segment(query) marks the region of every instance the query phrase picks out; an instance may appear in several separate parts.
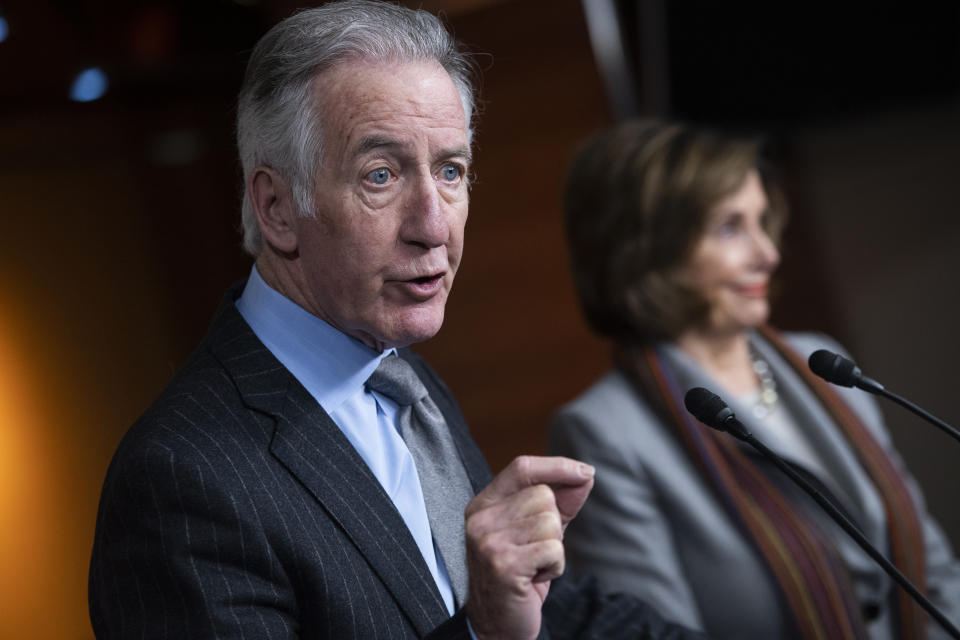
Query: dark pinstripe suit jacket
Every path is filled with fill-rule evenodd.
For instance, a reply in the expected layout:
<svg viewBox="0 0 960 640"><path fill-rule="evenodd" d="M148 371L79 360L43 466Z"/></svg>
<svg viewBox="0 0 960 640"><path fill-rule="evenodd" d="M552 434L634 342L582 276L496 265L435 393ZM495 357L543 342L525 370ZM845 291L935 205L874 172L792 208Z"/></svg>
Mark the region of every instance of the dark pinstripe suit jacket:
<svg viewBox="0 0 960 640"><path fill-rule="evenodd" d="M260 342L233 306L239 287L229 293L205 339L157 401L131 428L113 457L102 492L90 572L89 592L91 619L98 638L462 638L469 638L463 613L449 617L436 585L399 513L354 448L318 404ZM556 580L546 605L544 637L682 637L643 605L628 598L601 598L591 583L575 585ZM421 359L405 349L400 354L411 362L446 417L475 491L490 481L491 474L446 386Z"/></svg>

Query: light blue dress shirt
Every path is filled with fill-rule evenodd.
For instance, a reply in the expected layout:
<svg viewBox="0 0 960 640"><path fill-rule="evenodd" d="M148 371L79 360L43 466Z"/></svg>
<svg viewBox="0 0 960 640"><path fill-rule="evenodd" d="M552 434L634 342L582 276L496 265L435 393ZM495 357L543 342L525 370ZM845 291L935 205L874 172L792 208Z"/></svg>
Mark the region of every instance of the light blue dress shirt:
<svg viewBox="0 0 960 640"><path fill-rule="evenodd" d="M383 357L396 351L392 349L379 353L328 324L267 285L254 267L236 307L258 338L307 390L338 426L369 467L402 516L435 580L450 614L454 614L454 598L445 566L434 546L421 487L413 459L398 431L398 405L386 396L365 390L364 383L375 370Z"/></svg>

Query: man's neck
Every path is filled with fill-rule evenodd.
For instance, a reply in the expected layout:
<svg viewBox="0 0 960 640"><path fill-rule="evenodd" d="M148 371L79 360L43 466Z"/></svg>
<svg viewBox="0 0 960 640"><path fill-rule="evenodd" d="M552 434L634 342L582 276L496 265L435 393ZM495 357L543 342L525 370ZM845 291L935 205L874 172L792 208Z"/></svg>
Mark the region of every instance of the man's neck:
<svg viewBox="0 0 960 640"><path fill-rule="evenodd" d="M277 292L307 311L343 333L352 337L378 352L382 352L388 347L367 334L350 331L336 323L308 293L310 289L299 265L299 257L279 254L270 247L265 247L256 260L256 268L264 282Z"/></svg>

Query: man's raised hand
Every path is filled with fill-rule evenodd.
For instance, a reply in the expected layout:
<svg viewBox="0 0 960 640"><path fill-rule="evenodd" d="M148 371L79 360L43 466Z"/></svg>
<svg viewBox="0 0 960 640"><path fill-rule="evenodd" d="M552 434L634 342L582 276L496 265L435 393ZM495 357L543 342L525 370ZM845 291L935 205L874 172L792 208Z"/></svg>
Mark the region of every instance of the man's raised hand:
<svg viewBox="0 0 960 640"><path fill-rule="evenodd" d="M516 459L468 504L465 512L466 524L467 556L470 580L467 614L475 634L481 639L525 640L535 638L540 630L541 607L549 589L550 580L561 575L564 569L563 531L579 511L593 486L594 470L591 466L568 458L523 456Z"/></svg>

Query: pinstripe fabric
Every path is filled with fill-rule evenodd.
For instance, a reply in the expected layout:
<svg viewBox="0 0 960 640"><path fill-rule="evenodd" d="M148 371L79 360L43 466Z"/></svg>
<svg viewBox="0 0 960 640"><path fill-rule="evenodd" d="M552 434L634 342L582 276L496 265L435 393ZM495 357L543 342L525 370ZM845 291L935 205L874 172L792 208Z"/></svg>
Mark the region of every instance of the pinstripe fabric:
<svg viewBox="0 0 960 640"><path fill-rule="evenodd" d="M90 616L97 638L338 638L469 638L462 610L450 619L430 572L397 510L348 440L307 392L257 339L232 304L240 289L233 288L222 305L206 338L154 405L134 424L119 446L107 474L101 498L89 578ZM590 585L580 588L558 581L546 606L557 621L541 637L680 637L642 604L630 599L602 599ZM447 388L424 362L407 350L401 350L428 388L446 418L475 491L487 484L492 476ZM621 620L614 635L593 633L609 620Z"/></svg>

